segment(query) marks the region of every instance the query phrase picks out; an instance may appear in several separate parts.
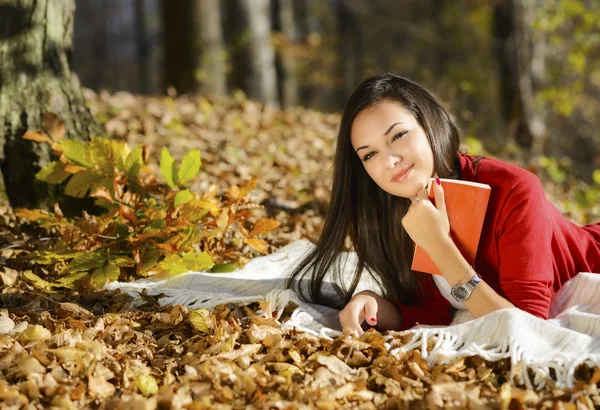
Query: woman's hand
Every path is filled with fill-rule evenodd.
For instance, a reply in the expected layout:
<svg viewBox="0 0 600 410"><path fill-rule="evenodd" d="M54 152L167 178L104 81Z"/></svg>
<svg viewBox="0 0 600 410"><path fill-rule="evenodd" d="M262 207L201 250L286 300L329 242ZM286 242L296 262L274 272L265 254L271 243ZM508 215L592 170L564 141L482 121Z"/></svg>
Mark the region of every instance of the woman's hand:
<svg viewBox="0 0 600 410"><path fill-rule="evenodd" d="M414 242L421 247L428 253L440 245L441 240L446 240L449 236L450 228L446 208L443 189L438 178L435 179L434 186L435 207L428 198L428 189L425 187L420 189L416 197L411 199L412 203L402 221L403 226Z"/></svg>
<svg viewBox="0 0 600 410"><path fill-rule="evenodd" d="M350 301L339 314L339 318L342 329L349 328L357 333L358 337L364 333L361 324L366 320L369 325L378 329L376 330L383 331L393 329L400 329L402 322L402 316L398 308L390 301L369 290L365 290L354 295Z"/></svg>

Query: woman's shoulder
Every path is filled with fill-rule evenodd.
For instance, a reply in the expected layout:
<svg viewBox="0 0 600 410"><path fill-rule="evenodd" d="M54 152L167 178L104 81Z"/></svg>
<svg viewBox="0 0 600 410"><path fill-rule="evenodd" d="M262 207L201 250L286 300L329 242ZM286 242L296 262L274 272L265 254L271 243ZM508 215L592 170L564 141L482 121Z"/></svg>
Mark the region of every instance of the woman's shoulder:
<svg viewBox="0 0 600 410"><path fill-rule="evenodd" d="M475 182L485 183L493 187L501 188L503 190L542 188L541 183L538 177L528 170L511 163L491 157L470 155L459 153L459 158L461 165L461 175L463 179Z"/></svg>

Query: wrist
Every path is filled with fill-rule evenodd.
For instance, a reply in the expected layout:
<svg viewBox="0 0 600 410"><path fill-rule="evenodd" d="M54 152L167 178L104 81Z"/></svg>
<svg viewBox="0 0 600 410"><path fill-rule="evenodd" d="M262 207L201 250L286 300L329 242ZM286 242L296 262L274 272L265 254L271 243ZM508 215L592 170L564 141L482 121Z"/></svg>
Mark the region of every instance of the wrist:
<svg viewBox="0 0 600 410"><path fill-rule="evenodd" d="M449 253L453 251L456 246L451 238L448 234L447 236L442 236L438 238L435 242L431 243L429 247L425 250L430 257L435 261L436 258L442 258Z"/></svg>

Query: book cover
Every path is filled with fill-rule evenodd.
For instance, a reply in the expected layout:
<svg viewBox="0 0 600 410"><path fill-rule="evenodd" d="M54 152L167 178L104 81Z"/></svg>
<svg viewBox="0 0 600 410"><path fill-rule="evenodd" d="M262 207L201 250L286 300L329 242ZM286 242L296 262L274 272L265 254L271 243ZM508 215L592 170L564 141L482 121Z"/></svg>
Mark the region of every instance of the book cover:
<svg viewBox="0 0 600 410"><path fill-rule="evenodd" d="M441 183L444 190L446 207L449 220L451 237L465 259L472 265L475 259L491 190L489 185L467 181L448 179L441 179ZM411 270L441 275L440 271L424 249L416 245ZM429 192L429 199L435 204L432 181Z"/></svg>

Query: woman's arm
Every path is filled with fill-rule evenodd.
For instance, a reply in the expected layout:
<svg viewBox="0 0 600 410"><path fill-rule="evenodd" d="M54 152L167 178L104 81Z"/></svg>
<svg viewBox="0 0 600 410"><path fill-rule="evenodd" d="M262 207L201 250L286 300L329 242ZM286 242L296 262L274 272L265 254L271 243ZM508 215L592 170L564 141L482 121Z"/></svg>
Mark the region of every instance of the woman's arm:
<svg viewBox="0 0 600 410"><path fill-rule="evenodd" d="M430 248L429 255L440 270L451 287L457 284L458 282L465 283L475 275L475 271L471 269L465 274L470 265L462 255L450 237L440 237L440 241ZM501 296L484 281L481 281L472 292L470 297L464 304L468 311L472 314L475 319L500 309L516 307L510 302Z"/></svg>

